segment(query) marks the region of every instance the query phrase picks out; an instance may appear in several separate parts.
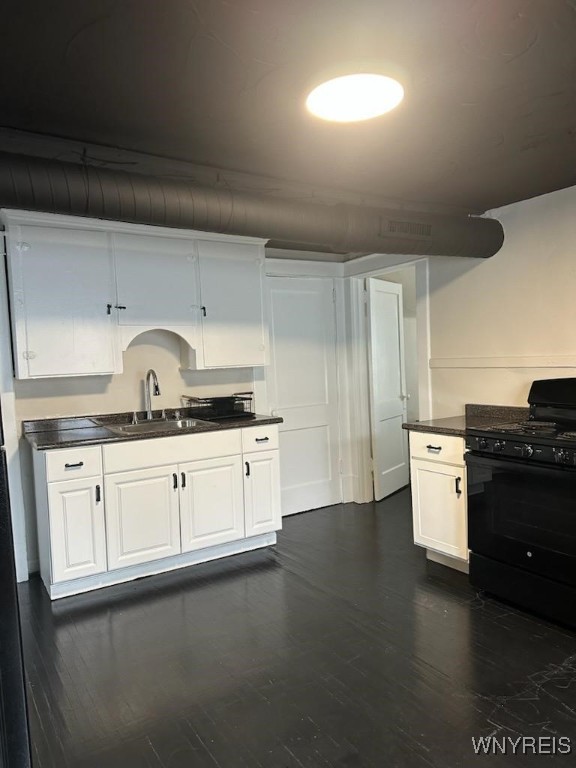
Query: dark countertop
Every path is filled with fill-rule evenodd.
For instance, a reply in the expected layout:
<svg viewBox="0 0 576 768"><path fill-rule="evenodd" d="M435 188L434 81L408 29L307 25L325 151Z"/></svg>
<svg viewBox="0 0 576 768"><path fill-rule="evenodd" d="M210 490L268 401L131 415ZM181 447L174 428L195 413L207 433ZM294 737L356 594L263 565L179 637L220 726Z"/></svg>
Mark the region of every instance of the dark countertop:
<svg viewBox="0 0 576 768"><path fill-rule="evenodd" d="M165 431L160 430L151 433L120 435L112 431L106 425L130 424L133 412L123 413L24 421L23 426L23 436L35 449L42 450L108 443L152 439L152 438L194 434L282 423L283 418L257 415L253 418L240 418L208 423L179 430L169 429ZM201 418L193 408L179 408L182 418ZM174 409L166 409L167 418L174 418ZM137 414L141 421L145 420L143 411ZM156 420L160 417L159 412L154 412Z"/></svg>
<svg viewBox="0 0 576 768"><path fill-rule="evenodd" d="M464 437L467 429L489 426L495 424L527 419L528 413L528 408L512 406L497 406L473 404L466 404L466 411L464 415L421 421L403 423L403 428L412 431L451 435Z"/></svg>

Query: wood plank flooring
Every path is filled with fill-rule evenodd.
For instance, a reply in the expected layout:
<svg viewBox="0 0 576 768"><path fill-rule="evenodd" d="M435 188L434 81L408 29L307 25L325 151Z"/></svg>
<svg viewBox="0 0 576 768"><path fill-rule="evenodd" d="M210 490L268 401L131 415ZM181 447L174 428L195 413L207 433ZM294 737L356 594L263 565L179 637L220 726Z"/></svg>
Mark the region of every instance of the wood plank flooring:
<svg viewBox="0 0 576 768"><path fill-rule="evenodd" d="M409 493L404 491L378 504L336 506L285 519L277 547L50 603L38 578L20 587L35 768L369 768L454 768L467 765L514 766L542 765L542 755L474 755L472 737L540 737L571 738L572 754L555 754L555 768L574 765L576 750L576 634L474 592L465 576L426 561L422 550L412 545Z"/></svg>

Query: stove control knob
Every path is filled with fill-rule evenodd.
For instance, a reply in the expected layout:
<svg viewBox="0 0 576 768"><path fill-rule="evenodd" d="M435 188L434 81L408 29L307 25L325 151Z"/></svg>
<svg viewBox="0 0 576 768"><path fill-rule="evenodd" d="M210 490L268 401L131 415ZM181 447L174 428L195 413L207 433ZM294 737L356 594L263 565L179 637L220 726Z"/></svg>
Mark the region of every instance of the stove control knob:
<svg viewBox="0 0 576 768"><path fill-rule="evenodd" d="M486 450L489 446L488 440L485 438L479 438L478 443L478 448L481 450Z"/></svg>
<svg viewBox="0 0 576 768"><path fill-rule="evenodd" d="M522 457L530 458L533 455L534 451L533 447L530 445L523 445L521 449L521 453Z"/></svg>
<svg viewBox="0 0 576 768"><path fill-rule="evenodd" d="M499 441L499 440L494 443L493 448L494 452L502 452L504 448L504 442Z"/></svg>
<svg viewBox="0 0 576 768"><path fill-rule="evenodd" d="M558 449L560 450L555 451L555 462L563 464L571 463L572 459L571 454L567 451L562 449Z"/></svg>

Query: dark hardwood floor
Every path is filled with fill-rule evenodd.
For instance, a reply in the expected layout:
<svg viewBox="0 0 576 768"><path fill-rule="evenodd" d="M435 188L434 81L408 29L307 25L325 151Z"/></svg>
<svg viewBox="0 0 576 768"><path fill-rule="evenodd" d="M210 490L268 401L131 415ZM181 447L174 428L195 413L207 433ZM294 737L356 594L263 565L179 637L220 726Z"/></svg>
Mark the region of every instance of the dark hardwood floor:
<svg viewBox="0 0 576 768"><path fill-rule="evenodd" d="M573 766L576 752L576 634L473 592L465 576L426 561L422 550L412 545L409 494L406 490L379 504L335 506L286 519L277 547L50 603L38 578L20 588L35 768L322 768L331 766L378 768L452 768L473 764L519 766L542 765L543 755L474 755L472 737L544 737L549 748L559 736L572 739L572 754L555 754L555 767Z"/></svg>

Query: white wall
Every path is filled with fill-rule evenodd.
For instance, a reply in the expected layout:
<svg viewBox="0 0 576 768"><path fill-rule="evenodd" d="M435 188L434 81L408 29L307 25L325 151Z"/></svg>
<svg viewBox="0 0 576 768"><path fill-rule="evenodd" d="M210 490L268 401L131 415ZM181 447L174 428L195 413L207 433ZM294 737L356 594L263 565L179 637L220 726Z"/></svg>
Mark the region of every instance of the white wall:
<svg viewBox="0 0 576 768"><path fill-rule="evenodd" d="M486 260L435 257L430 259L430 305L433 414L438 417L462 413L466 402L525 405L530 384L534 379L576 376L576 186L499 209L491 213L502 222L505 232L504 246L496 255Z"/></svg>

